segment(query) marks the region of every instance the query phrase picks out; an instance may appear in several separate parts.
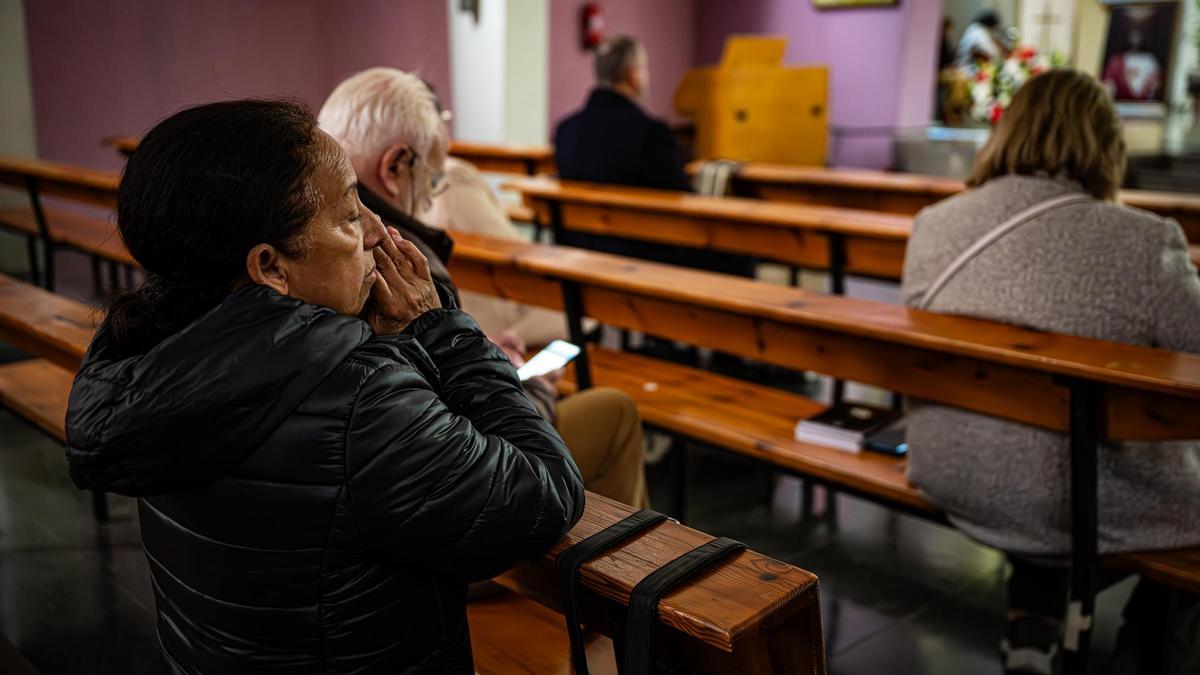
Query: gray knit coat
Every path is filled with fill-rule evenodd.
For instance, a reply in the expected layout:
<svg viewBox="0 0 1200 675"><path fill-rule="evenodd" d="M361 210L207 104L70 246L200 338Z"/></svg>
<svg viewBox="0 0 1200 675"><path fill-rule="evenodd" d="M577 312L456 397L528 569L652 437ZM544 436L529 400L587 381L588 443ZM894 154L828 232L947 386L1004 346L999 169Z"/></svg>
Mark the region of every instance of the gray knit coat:
<svg viewBox="0 0 1200 675"><path fill-rule="evenodd" d="M1108 202L1095 200L1055 210L1031 221L996 242L965 266L933 300L930 311L1002 321L1042 330L1200 354L1200 279L1189 258L1183 232L1175 221ZM1064 435L927 402L912 401L908 416L909 478L968 535L1006 552L1030 555L1058 555L1069 551L1068 445ZM1106 444L1099 452L1099 547L1104 553L1200 545L1200 442ZM956 256L992 228L1031 205L1057 195L1084 191L1076 182L1045 177L1005 176L925 209L915 219L904 266L901 298L909 306L917 306L929 285Z"/></svg>

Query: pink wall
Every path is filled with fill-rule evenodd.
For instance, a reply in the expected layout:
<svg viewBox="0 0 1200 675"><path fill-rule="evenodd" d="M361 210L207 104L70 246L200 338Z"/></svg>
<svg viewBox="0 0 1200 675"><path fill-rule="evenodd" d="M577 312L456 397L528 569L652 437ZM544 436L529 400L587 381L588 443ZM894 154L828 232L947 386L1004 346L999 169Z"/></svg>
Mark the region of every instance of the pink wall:
<svg viewBox="0 0 1200 675"><path fill-rule="evenodd" d="M650 75L650 91L645 103L648 110L658 117L675 119L672 103L675 89L686 71L693 66L696 47L695 0L608 0L597 3L604 9L605 35L628 34L644 40L648 52ZM591 52L583 50L579 43L580 7L585 3L581 0L551 0L549 45L550 51L549 92L551 132L560 119L581 107L594 83Z"/></svg>
<svg viewBox="0 0 1200 675"><path fill-rule="evenodd" d="M451 94L446 0L329 0L164 2L157 0L40 0L25 3L39 152L42 157L96 166L120 167L120 157L99 142L105 135L141 133L161 118L188 104L239 96L289 95L318 107L332 87L347 74L372 65L390 65L423 73L447 99ZM674 120L672 100L675 87L690 66L717 61L726 35L735 32L774 32L789 36L788 62L831 65L830 124L844 128L920 126L929 118L940 3L936 0L903 0L895 8L816 11L808 0L602 0L608 34L629 33L646 41L650 59L651 89L646 105L653 114ZM592 85L591 54L578 47L580 0L550 1L549 101L551 126L582 104ZM842 137L831 147L833 164L887 167L892 153L888 137Z"/></svg>
<svg viewBox="0 0 1200 675"><path fill-rule="evenodd" d="M161 118L189 104L242 96L293 96L318 108L334 85L349 73L373 65L389 65L422 72L446 97L450 93L446 0L357 0L335 3L320 0L168 2L157 0L40 0L26 3L27 33L40 157L116 169L122 162L113 149L100 146L101 137L117 134L140 134Z"/></svg>
<svg viewBox="0 0 1200 675"><path fill-rule="evenodd" d="M926 125L931 115L941 4L940 0L903 0L895 7L816 10L809 0L696 0L697 63L706 64L718 62L726 36L735 33L765 33L785 35L790 40L785 61L794 64L824 64L830 67L830 126L845 132L832 135L829 162L834 165L886 168L891 164L891 138L886 135L865 135L874 129Z"/></svg>

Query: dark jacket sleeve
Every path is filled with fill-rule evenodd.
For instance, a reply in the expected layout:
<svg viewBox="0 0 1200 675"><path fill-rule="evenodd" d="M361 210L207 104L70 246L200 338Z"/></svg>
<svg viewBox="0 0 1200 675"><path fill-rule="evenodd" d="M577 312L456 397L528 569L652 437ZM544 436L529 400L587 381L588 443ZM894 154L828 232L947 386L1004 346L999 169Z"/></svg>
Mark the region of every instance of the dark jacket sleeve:
<svg viewBox="0 0 1200 675"><path fill-rule="evenodd" d="M360 533L368 543L398 564L423 568L443 577L464 580L484 579L542 554L563 537L583 513L584 491L580 474L556 430L534 410L505 355L483 335L470 316L458 311L438 309L421 316L407 331L421 344L436 369L434 376L404 362L388 366L371 376L357 395L347 437L347 479L350 501Z"/></svg>
<svg viewBox="0 0 1200 675"><path fill-rule="evenodd" d="M670 129L665 123L654 120L642 151L641 165L641 185L654 188L684 191L692 191L691 184L687 177L676 139Z"/></svg>

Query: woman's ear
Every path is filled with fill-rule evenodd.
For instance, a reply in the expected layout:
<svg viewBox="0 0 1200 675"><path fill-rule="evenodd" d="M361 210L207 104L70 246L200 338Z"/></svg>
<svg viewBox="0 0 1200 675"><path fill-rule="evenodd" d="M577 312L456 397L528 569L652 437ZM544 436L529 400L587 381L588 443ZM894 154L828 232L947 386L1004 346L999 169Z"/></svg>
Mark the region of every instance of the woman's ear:
<svg viewBox="0 0 1200 675"><path fill-rule="evenodd" d="M377 178L389 197L393 199L399 198L408 179L403 175L410 170L413 156L410 147L403 143L391 145L380 155L376 169Z"/></svg>
<svg viewBox="0 0 1200 675"><path fill-rule="evenodd" d="M273 245L263 243L255 246L247 255L246 264L247 274L253 283L266 286L280 294L287 296L290 290L288 261Z"/></svg>

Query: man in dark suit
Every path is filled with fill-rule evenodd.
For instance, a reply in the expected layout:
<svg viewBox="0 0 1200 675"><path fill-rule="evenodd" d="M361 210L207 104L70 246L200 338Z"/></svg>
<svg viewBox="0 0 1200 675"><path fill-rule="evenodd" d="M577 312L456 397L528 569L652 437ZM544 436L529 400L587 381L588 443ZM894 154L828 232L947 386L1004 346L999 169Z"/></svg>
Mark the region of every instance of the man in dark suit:
<svg viewBox="0 0 1200 675"><path fill-rule="evenodd" d="M638 104L647 91L649 79L645 49L634 39L626 35L608 39L597 48L594 63L597 86L592 91L584 108L560 123L555 134L556 160L560 177L565 179L687 191L690 187L675 138L666 124L648 115Z"/></svg>
<svg viewBox="0 0 1200 675"><path fill-rule="evenodd" d="M628 36L617 36L604 41L597 49L594 60L596 83L583 109L560 122L555 134L556 160L559 175L561 179L680 191L692 191L675 138L665 123L648 115L639 104L649 85L646 52L638 41ZM754 261L746 257L621 238L580 233L556 229L556 243L696 268L753 277Z"/></svg>

